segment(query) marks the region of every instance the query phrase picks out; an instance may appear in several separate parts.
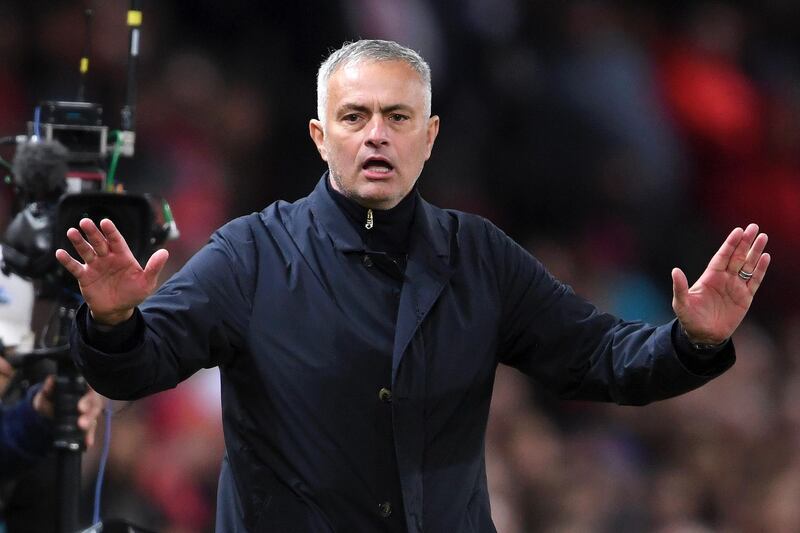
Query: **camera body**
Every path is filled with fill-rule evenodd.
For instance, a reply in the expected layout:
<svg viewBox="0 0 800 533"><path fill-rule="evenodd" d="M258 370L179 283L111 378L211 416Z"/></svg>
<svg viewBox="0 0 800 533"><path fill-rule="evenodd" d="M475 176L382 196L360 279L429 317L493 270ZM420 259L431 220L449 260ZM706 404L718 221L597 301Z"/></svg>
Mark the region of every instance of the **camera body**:
<svg viewBox="0 0 800 533"><path fill-rule="evenodd" d="M145 262L156 246L162 244L169 235L168 222L158 208L154 209L152 196L124 193L119 186L111 191L107 190L106 160L111 156L114 164L119 156L133 153L132 133L126 137L119 131L114 143L109 143L109 127L103 124L103 109L99 104L86 102L45 101L37 108L34 120L28 123L28 136L19 138L13 165L14 182L20 202L19 210L7 228L2 249L2 270L30 279L44 281L40 290L45 296L55 289L75 287L75 280L55 261L55 249L63 248L73 255L78 256L66 236L67 228L76 227L82 218L91 218L97 225L102 218L110 218L125 237L134 255L141 263Z"/></svg>

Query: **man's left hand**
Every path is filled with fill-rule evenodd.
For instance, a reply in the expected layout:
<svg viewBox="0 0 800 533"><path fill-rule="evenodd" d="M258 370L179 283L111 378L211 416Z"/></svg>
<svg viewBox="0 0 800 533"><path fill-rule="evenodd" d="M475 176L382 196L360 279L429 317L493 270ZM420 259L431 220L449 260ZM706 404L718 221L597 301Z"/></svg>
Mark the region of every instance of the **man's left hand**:
<svg viewBox="0 0 800 533"><path fill-rule="evenodd" d="M701 344L720 344L729 338L744 318L762 281L770 262L770 255L764 251L768 238L766 234L760 233L757 224L749 224L745 230L735 228L712 258L704 272L691 288L683 271L677 267L672 270L673 292L673 308L690 341Z"/></svg>

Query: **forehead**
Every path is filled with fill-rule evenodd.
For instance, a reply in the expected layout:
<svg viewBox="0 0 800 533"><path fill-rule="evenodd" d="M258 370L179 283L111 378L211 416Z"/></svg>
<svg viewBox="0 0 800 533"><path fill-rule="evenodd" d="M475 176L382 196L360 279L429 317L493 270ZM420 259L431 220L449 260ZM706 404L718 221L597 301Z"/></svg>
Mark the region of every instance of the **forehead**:
<svg viewBox="0 0 800 533"><path fill-rule="evenodd" d="M426 89L421 77L410 65L402 61L359 61L343 65L333 72L328 81L328 108L333 109L346 103L357 102L364 103L377 100L384 104L405 104L411 106L424 105Z"/></svg>

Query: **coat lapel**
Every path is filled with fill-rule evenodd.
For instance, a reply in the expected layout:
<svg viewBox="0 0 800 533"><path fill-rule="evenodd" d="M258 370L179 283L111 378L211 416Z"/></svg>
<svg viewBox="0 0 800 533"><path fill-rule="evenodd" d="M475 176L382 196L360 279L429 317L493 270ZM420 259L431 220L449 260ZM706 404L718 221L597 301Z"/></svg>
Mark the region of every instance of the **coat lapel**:
<svg viewBox="0 0 800 533"><path fill-rule="evenodd" d="M392 383L396 382L397 374L405 352L411 340L434 304L453 272L450 249L455 237L447 227L447 215L420 198L416 211L403 287L400 300L395 335L392 368ZM416 361L414 367L425 362Z"/></svg>
<svg viewBox="0 0 800 533"><path fill-rule="evenodd" d="M392 357L392 384L396 382L397 374L404 355L412 339L453 273L451 248L455 242L455 229L450 228L453 219L440 209L419 198L414 217L409 253L399 305ZM299 224L286 221L294 240L307 262L324 285L335 280L326 280L325 273L320 268L315 245L322 238L330 238L335 248L342 252L363 251L363 245L357 233L325 189L326 173L308 198L312 216L311 223L304 221ZM411 373L419 378L424 377L424 360L413 361L414 368L422 366Z"/></svg>
<svg viewBox="0 0 800 533"><path fill-rule="evenodd" d="M334 250L345 253L364 251L363 243L356 230L347 220L345 215L335 203L327 191L325 181L329 178L326 171L310 195L300 202L305 202L301 209L296 210L293 216L281 219L299 252L305 258L305 263L311 270L329 296L335 301L334 292L330 288L337 283L342 283L342 279L330 279L330 273L323 267L335 259L329 255ZM327 243L333 244L332 249Z"/></svg>

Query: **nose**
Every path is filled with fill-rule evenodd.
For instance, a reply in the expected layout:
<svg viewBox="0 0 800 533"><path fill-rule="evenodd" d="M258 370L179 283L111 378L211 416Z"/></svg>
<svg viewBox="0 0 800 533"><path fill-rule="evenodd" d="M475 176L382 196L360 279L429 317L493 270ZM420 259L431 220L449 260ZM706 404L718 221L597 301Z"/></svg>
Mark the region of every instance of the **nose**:
<svg viewBox="0 0 800 533"><path fill-rule="evenodd" d="M373 148L387 145L389 141L388 136L388 130L386 126L384 117L379 114L375 114L371 119L367 127L367 135L364 143Z"/></svg>

